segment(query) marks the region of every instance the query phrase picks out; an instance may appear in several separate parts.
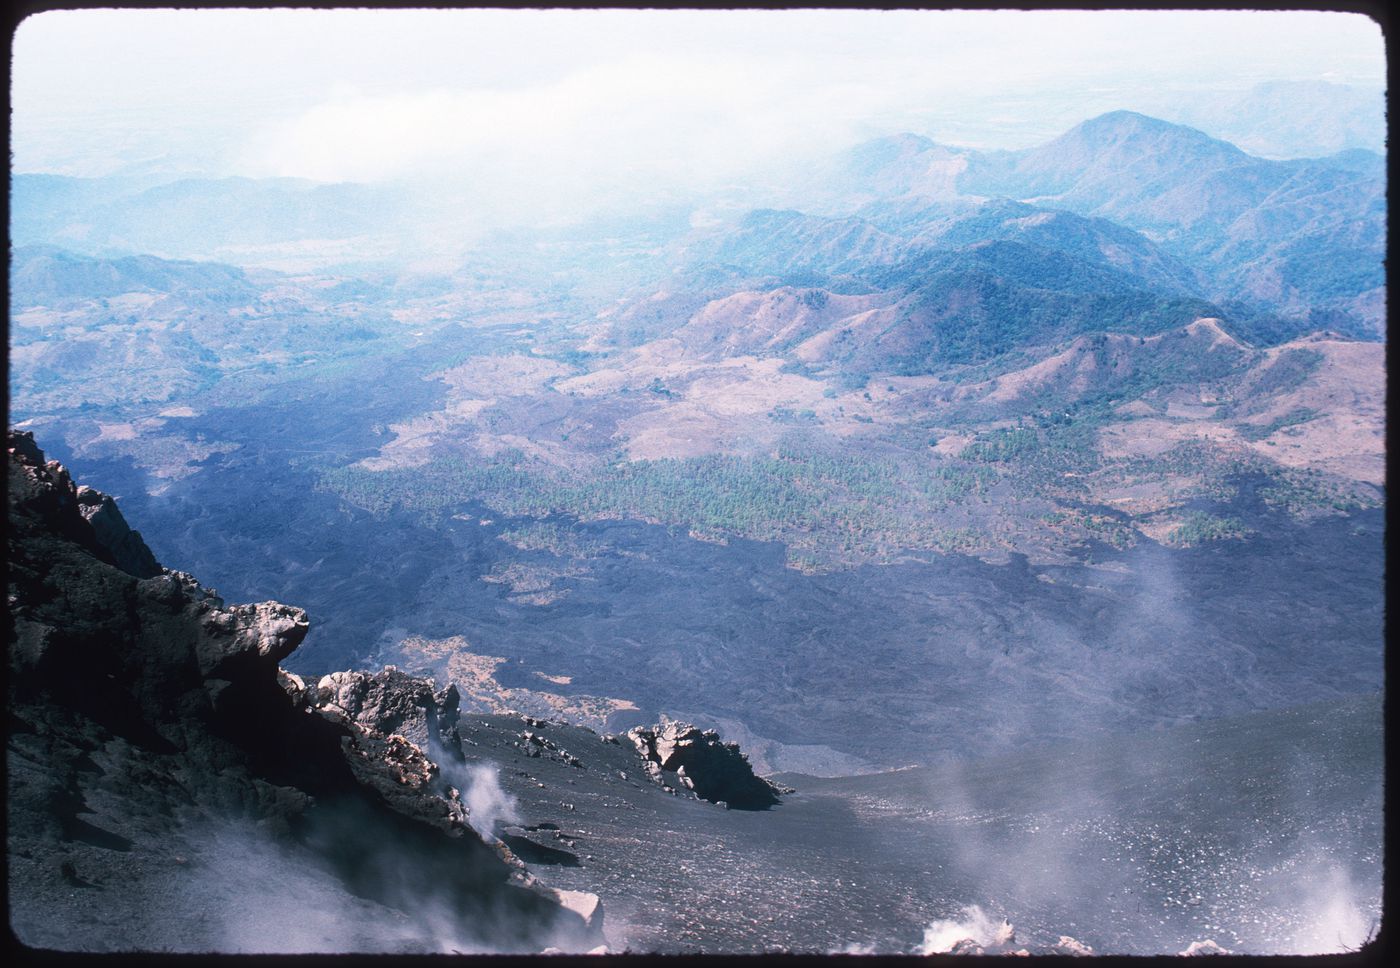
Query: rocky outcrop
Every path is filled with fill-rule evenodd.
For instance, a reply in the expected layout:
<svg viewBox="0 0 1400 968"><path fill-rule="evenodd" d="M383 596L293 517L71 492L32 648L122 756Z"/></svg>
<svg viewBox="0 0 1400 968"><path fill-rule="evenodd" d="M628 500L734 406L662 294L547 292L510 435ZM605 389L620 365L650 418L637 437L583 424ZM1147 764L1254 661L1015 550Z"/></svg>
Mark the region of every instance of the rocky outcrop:
<svg viewBox="0 0 1400 968"><path fill-rule="evenodd" d="M669 788L681 787L692 791L697 797L736 809L756 810L769 808L779 802L779 788L755 775L750 764L736 743L724 743L714 730L702 731L690 723L667 721L652 727L635 727L626 734L644 760L646 771L652 779Z"/></svg>
<svg viewBox="0 0 1400 968"><path fill-rule="evenodd" d="M137 577L143 578L159 576L163 570L139 533L131 529L112 498L86 485L78 485L75 495L80 513L92 528L96 541L110 552L117 567Z"/></svg>
<svg viewBox="0 0 1400 968"><path fill-rule="evenodd" d="M432 680L409 676L392 665L379 672L345 671L329 674L320 679L313 695L307 694L309 703L324 712L338 715L364 728L388 735L398 734L425 750L437 748L456 749L461 745L455 730L459 717L460 694L454 684L435 692Z"/></svg>
<svg viewBox="0 0 1400 968"><path fill-rule="evenodd" d="M582 760L555 742L533 729L527 729L520 732L517 746L524 751L525 755L533 758L548 757L578 769L586 769ZM539 728L545 725L544 721L528 717L522 717L525 724Z"/></svg>
<svg viewBox="0 0 1400 968"><path fill-rule="evenodd" d="M43 520L55 533L78 545L100 560L138 578L158 576L163 571L138 533L131 530L110 498L90 488L75 485L67 471L59 462L47 460L29 432L10 432L7 443L10 456L8 483L11 517L18 513L21 521Z"/></svg>
<svg viewBox="0 0 1400 968"><path fill-rule="evenodd" d="M600 943L600 914L539 884L500 846L477 835L458 791L442 780L429 748L455 749L456 693L392 670L328 676L313 688L278 665L308 633L303 610L273 602L231 606L188 575L162 568L107 495L79 486L25 434L9 435L9 739L7 744L11 928L26 945L67 950L286 951L586 951Z"/></svg>
<svg viewBox="0 0 1400 968"><path fill-rule="evenodd" d="M1081 942L1070 936L1061 935L1056 943L1051 949L1051 953L1080 957L1094 956L1094 951L1092 947Z"/></svg>

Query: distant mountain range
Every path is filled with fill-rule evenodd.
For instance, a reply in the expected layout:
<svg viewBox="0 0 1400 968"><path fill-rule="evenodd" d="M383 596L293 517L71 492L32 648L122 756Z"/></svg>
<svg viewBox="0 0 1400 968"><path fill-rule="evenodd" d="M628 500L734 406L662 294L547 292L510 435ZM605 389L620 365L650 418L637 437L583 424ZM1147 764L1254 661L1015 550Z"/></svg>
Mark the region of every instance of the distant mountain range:
<svg viewBox="0 0 1400 968"><path fill-rule="evenodd" d="M990 360L1016 347L1046 345L1090 331L1149 335L1205 317L1220 318L1228 331L1256 345L1275 345L1323 327L1363 339L1384 338L1385 178L1379 158L1357 151L1311 162L1261 160L1196 131L1125 111L1093 119L1038 149L985 154L942 146L910 134L881 139L853 148L838 169L824 171L811 189L822 213L758 209L690 244L674 280L610 314L614 342L634 343L673 333L695 351L715 357L738 352L791 354L806 363L834 366L849 374L936 372L944 366Z"/></svg>
<svg viewBox="0 0 1400 968"><path fill-rule="evenodd" d="M135 293L177 295L189 299L205 298L223 304L250 298L255 290L243 270L234 266L204 261L174 261L147 255L119 256L107 258L83 256L52 245L31 245L16 247L12 256L9 279L11 303L20 306L54 306Z"/></svg>
<svg viewBox="0 0 1400 968"><path fill-rule="evenodd" d="M927 250L964 247L981 242L1017 241L1134 274L1151 287L1236 306L1243 315L1274 314L1361 335L1384 335L1385 159L1355 146L1321 159L1282 161L1263 159L1191 128L1123 110L1088 120L1046 144L1020 151L981 152L937 144L913 133L878 139L853 148L836 165L816 169L802 191L804 215L754 212L717 240L691 247L690 264L729 265L794 282L869 275L872 269L928 262ZM49 244L92 255L146 254L247 263L319 254L323 260L395 261L434 237L426 227L461 217L402 186L324 185L289 179L92 180L20 173L13 177L11 234L15 244ZM436 242L450 247L455 233L443 227ZM1019 210L1002 199L1034 206Z"/></svg>
<svg viewBox="0 0 1400 968"><path fill-rule="evenodd" d="M927 191L931 174L957 169L951 180L960 197L1009 198L1113 221L1147 236L1200 273L1209 298L1241 301L1290 315L1333 312L1379 335L1383 333L1385 225L1386 214L1383 158L1353 149L1333 157L1302 161L1268 161L1192 129L1129 112L1115 112L1087 121L1045 145L1021 151L982 153L951 149L905 135L857 148L848 155L846 177L879 187L882 197L865 203L886 214L895 200L907 223L919 210L911 200L945 201L946 180L933 192ZM877 224L887 228L892 220L887 213Z"/></svg>
<svg viewBox="0 0 1400 968"><path fill-rule="evenodd" d="M1358 149L1369 153L1386 151L1386 96L1383 91L1320 81L1269 81L1240 92L1207 93L1174 104L1169 119L1211 132L1253 154L1273 158L1315 157Z"/></svg>

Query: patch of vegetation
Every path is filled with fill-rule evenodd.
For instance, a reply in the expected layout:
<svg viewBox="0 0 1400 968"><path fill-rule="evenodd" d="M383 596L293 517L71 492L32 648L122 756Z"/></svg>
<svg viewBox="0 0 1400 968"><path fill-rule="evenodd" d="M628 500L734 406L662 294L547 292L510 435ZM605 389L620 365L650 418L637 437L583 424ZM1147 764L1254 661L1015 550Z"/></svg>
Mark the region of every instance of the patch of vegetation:
<svg viewBox="0 0 1400 968"><path fill-rule="evenodd" d="M1236 517L1221 517L1197 511L1189 513L1183 523L1168 534L1166 540L1167 544L1179 547L1189 547L1212 541L1243 538L1255 533Z"/></svg>
<svg viewBox="0 0 1400 968"><path fill-rule="evenodd" d="M1138 533L1134 528L1119 518L1077 509L1064 509L1046 514L1042 519L1046 524L1063 533L1072 533L1096 539L1120 550L1132 547L1137 543Z"/></svg>
<svg viewBox="0 0 1400 968"><path fill-rule="evenodd" d="M1021 418L1016 426L978 435L962 452L963 459L991 465L1021 493L1053 496L1067 490L1082 491L1080 479L1100 469L1102 461L1098 449L1098 437L1101 427L1118 420L1110 405L1100 400L1053 410L1040 411Z"/></svg>
<svg viewBox="0 0 1400 968"><path fill-rule="evenodd" d="M1349 482L1327 478L1318 471L1307 469L1284 469L1271 474L1269 484L1259 489L1260 496L1271 506L1283 509L1296 516L1322 512L1345 512L1381 506L1381 501L1373 492Z"/></svg>
<svg viewBox="0 0 1400 968"><path fill-rule="evenodd" d="M1159 455L1130 457L1112 462L1095 475L1095 485L1101 487L1116 485L1153 485L1172 501L1199 497L1226 503L1237 498L1239 475L1267 470L1268 463L1248 453L1222 446L1207 440L1185 440Z"/></svg>
<svg viewBox="0 0 1400 968"><path fill-rule="evenodd" d="M796 375L811 379L818 380L823 378L822 368L805 361L794 359L786 359L779 368L780 373Z"/></svg>
<svg viewBox="0 0 1400 968"><path fill-rule="evenodd" d="M607 544L594 540L551 522L532 521L515 528L500 532L499 538L522 550L529 551L546 551L559 557L580 558L596 557L607 550Z"/></svg>
<svg viewBox="0 0 1400 968"><path fill-rule="evenodd" d="M1297 408L1263 425L1249 424L1235 424L1237 431L1246 439L1253 442L1265 439L1278 431L1287 427L1299 425L1310 421L1321 415L1318 411L1308 408Z"/></svg>
<svg viewBox="0 0 1400 968"><path fill-rule="evenodd" d="M931 542L934 548L946 554L974 554L987 546L986 538L974 528L961 527L938 530L931 535Z"/></svg>
<svg viewBox="0 0 1400 968"><path fill-rule="evenodd" d="M839 390L843 392L862 390L866 387L871 376L869 372L849 371L843 371L838 374L837 383Z"/></svg>
<svg viewBox="0 0 1400 968"><path fill-rule="evenodd" d="M548 353L547 357L570 366L583 367L591 361L600 358L606 354L571 348Z"/></svg>
<svg viewBox="0 0 1400 968"><path fill-rule="evenodd" d="M1040 439L1035 430L1019 426L980 434L962 450L960 455L963 459L982 462L1006 462L1023 459L1040 447Z"/></svg>
<svg viewBox="0 0 1400 968"><path fill-rule="evenodd" d="M1295 389L1303 384L1312 373L1316 371L1325 358L1323 353L1316 350L1301 348L1297 348L1281 352L1272 364L1263 372L1253 388L1254 393L1269 396Z"/></svg>
<svg viewBox="0 0 1400 968"><path fill-rule="evenodd" d="M1291 254L1279 267L1282 278L1289 285L1309 294L1311 302L1321 302L1333 298L1346 298L1386 284L1385 267L1376 250L1364 247L1348 250L1329 247L1322 252L1309 247L1302 251Z"/></svg>
<svg viewBox="0 0 1400 968"><path fill-rule="evenodd" d="M445 514L469 501L479 501L505 515L541 517L562 512L583 519L629 518L685 527L701 534L786 542L800 551L830 560L882 559L900 549L964 550L983 540L972 529L950 530L936 520L938 512L981 492L996 476L984 469L905 456L863 457L823 453L784 443L773 457L708 456L691 458L609 463L589 471L572 472L527 460L521 452L504 452L490 460L441 459L417 468L377 471L351 466L323 472L320 485L377 514L397 508L433 515ZM563 538L553 533L525 534L528 544L547 547Z"/></svg>

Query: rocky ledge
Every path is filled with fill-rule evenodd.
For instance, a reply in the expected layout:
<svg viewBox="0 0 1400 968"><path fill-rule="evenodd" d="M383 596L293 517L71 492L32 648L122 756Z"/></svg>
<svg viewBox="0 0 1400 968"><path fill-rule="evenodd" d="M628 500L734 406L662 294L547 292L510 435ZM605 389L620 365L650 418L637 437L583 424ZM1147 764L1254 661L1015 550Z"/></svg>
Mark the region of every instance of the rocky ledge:
<svg viewBox="0 0 1400 968"><path fill-rule="evenodd" d="M446 779L440 762L464 760L455 732L456 693L396 672L334 674L311 686L278 667L308 632L304 611L274 602L230 606L190 576L163 568L107 495L75 484L62 466L46 459L29 433L9 433L9 894L12 931L29 947L74 951L294 952L301 951L487 952L589 951L601 943L601 907L593 896L545 888L475 819L461 790Z"/></svg>

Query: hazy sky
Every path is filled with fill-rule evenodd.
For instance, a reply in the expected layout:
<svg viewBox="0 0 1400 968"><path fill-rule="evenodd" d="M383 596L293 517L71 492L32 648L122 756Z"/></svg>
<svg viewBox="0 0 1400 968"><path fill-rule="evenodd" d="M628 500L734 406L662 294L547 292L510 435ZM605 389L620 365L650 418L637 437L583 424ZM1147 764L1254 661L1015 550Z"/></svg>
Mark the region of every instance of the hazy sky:
<svg viewBox="0 0 1400 968"><path fill-rule="evenodd" d="M1204 91L1243 90L1264 79L1318 80L1381 89L1386 73L1380 28L1361 15L1308 12L1016 12L875 11L139 10L48 11L23 23L16 35L12 97L14 170L90 175L151 170L363 180L425 175L550 184L565 193L626 175L681 185L721 183L804 152L833 149L871 135L911 130L945 141L987 147L1018 147L1045 140L1086 117L1122 106L1159 113Z"/></svg>

